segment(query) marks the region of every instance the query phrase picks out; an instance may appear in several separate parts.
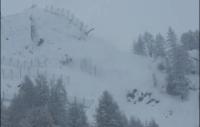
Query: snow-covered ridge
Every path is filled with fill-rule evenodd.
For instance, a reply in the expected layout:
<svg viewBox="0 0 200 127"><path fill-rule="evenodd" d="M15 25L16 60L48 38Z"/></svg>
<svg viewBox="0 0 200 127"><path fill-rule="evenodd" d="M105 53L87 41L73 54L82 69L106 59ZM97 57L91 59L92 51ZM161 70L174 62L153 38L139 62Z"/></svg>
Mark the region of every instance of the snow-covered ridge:
<svg viewBox="0 0 200 127"><path fill-rule="evenodd" d="M158 71L154 62L150 59L127 53L122 52L105 40L92 36L85 36L77 22L69 22L71 17L67 17L61 13L50 12L50 9L31 8L22 13L2 18L2 27L1 31L2 37L2 71L2 89L7 97L11 99L18 89L17 85L22 81L24 75L36 76L39 73L45 74L49 78L53 78L62 77L66 85L69 96L76 96L81 99L85 99L88 104L88 108L87 113L91 122L98 102L98 98L104 90L108 90L113 94L114 98L118 103L122 111L128 116L136 116L143 120L142 121L154 119L162 127L198 127L198 92L191 93L190 100L183 102L178 101L168 96L160 90L165 83L164 74ZM152 97L159 101L159 103L155 105L147 105L145 99L143 102L135 104L127 101L126 96L128 92L137 89L142 92L152 92ZM37 38L43 39L43 43L39 46L35 44L31 37L31 26L30 15L34 18L36 30L38 35ZM154 88L152 75L155 74L158 80L158 88ZM198 77L194 77L194 81L197 85L198 81Z"/></svg>

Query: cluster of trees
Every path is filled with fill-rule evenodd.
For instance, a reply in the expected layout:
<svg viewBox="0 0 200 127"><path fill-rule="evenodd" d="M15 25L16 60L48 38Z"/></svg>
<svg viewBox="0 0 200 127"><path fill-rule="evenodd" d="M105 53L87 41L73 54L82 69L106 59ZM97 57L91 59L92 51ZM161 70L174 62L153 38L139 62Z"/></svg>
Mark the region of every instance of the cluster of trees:
<svg viewBox="0 0 200 127"><path fill-rule="evenodd" d="M157 34L155 38L155 40L152 34L148 32L145 32L144 35L139 35L138 39L134 44L133 50L135 54L146 56L158 58L156 57L163 57L165 56L164 47L165 40L163 36L161 34Z"/></svg>
<svg viewBox="0 0 200 127"><path fill-rule="evenodd" d="M75 99L74 102L69 102L67 97L67 93L64 87L64 85L61 79L59 79L55 81L48 82L45 76L39 75L33 82L29 77L25 77L24 81L19 85L18 84L19 89L18 93L12 100L10 104L7 108L1 109L5 111L1 115L7 117L1 117L4 118L1 123L2 127L77 127L71 123L77 124L77 123L81 125L87 124L87 120L85 115L84 108L81 103L80 105ZM74 120L74 116L77 120L78 121L74 122L73 123ZM2 103L0 104L4 107L5 107Z"/></svg>
<svg viewBox="0 0 200 127"><path fill-rule="evenodd" d="M133 43L133 51L135 54L152 57L156 58L158 57L162 57L166 56L166 51L170 48L171 48L175 47L174 43L178 44L175 46L182 46L183 49L187 51L192 50L199 50L199 32L198 30L194 31L189 30L189 31L182 34L180 38L180 40L178 40L176 35L174 31L170 26L168 30L167 36L166 38L162 35L159 33L160 34L156 34L155 38L151 33L147 32L146 31L143 35L139 35L138 39Z"/></svg>
<svg viewBox="0 0 200 127"><path fill-rule="evenodd" d="M162 58L163 62L161 67L159 64L159 68L164 70L167 74L167 83L166 90L168 94L176 96L180 96L182 99L186 99L188 95L189 91L189 80L187 79L187 75L192 73L192 70L194 70L194 66L193 65L190 57L188 51L193 50L198 50L199 52L199 31L195 31L193 32L191 31L183 33L180 40L178 40L177 36L173 29L170 27L168 30L167 37L165 38L160 34L158 34L154 37L152 34L147 32L142 35L139 36L137 41L134 44L133 50L135 54L151 57L155 59L156 60Z"/></svg>
<svg viewBox="0 0 200 127"><path fill-rule="evenodd" d="M71 102L68 100L67 93L64 87L64 85L61 79L56 81L52 81L48 82L44 76L38 76L33 82L29 77L25 77L24 81L19 85L19 89L18 93L12 100L10 106L5 106L1 100L1 126L4 127L158 127L158 124L153 120L149 122L144 125L140 120L133 117L129 120L127 120L126 116L121 112L117 104L113 99L109 92L105 91L99 100L99 104L96 110L95 119L96 120L94 125L89 124L87 118L85 111L85 106L77 101L76 98Z"/></svg>

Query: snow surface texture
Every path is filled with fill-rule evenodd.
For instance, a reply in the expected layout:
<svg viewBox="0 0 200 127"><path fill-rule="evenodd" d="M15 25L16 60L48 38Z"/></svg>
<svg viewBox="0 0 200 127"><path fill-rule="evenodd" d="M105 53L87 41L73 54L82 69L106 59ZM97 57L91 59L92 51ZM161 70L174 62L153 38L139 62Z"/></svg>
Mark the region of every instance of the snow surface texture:
<svg viewBox="0 0 200 127"><path fill-rule="evenodd" d="M80 21L75 19L72 15L64 11L59 10L55 11L49 9L30 8L21 13L1 18L2 27L1 31L2 39L2 64L1 73L2 78L1 82L2 86L2 94L9 100L17 93L18 87L24 76L27 75L34 77L38 74L45 74L49 78L57 78L62 77L66 85L66 89L69 97L77 97L87 105L87 112L90 122L94 121L93 117L98 103L98 99L104 90L108 90L119 104L120 108L128 117L133 116L140 118L143 122L155 119L160 127L199 127L198 103L198 91L191 91L188 101L183 102L166 94L163 87L165 86L165 74L157 70L157 63L151 59L118 50L115 46L105 40L93 36L87 35L84 32L89 30L89 28L80 29ZM141 92L152 92L152 97L159 101L158 105L154 103L146 104L149 99L146 98L138 104L127 100L126 94L134 89L136 89ZM198 75L192 75L191 78L192 84L198 89ZM34 41L31 36L31 26L35 26L35 30ZM153 77L157 79L157 86L154 86Z"/></svg>

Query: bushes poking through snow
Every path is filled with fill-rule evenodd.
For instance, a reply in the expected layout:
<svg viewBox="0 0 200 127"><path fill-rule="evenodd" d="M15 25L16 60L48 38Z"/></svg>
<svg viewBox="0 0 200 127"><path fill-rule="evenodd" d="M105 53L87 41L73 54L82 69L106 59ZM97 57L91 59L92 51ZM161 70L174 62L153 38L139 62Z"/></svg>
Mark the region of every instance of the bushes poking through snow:
<svg viewBox="0 0 200 127"><path fill-rule="evenodd" d="M62 65L66 66L72 63L73 61L72 57L71 57L67 54L65 54L64 57L60 62Z"/></svg>
<svg viewBox="0 0 200 127"><path fill-rule="evenodd" d="M129 102L133 102L133 104L134 104L145 101L147 105L148 104L152 104L152 103L156 104L160 103L160 101L154 98L152 98L152 93L150 92L141 92L137 89L133 89L133 91L132 92L128 92L126 95L127 101Z"/></svg>

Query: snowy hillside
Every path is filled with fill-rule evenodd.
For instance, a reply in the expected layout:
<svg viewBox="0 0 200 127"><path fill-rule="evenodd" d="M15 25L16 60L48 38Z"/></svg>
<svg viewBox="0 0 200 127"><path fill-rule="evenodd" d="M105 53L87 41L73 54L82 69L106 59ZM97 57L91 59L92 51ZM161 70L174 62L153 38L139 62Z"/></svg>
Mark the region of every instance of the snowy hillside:
<svg viewBox="0 0 200 127"><path fill-rule="evenodd" d="M23 79L24 75L28 75L34 77L38 74L45 74L49 78L57 78L62 77L66 85L68 96L73 97L75 96L86 103L87 107L87 112L90 122L93 122L93 116L98 103L98 99L104 90L108 90L113 96L118 103L120 108L128 117L133 116L140 118L143 122L153 119L162 127L199 127L198 100L198 91L194 91L190 92L189 100L183 102L166 94L163 87L165 86L165 75L161 72L157 70L156 63L151 59L125 52L119 50L109 42L90 34L86 34L91 29L81 24L81 22L65 11L51 11L47 9L31 8L21 13L1 18L2 27L1 31L2 47L2 55L1 59L2 61L1 76L2 92L1 92L6 99L11 99L18 90L18 86ZM148 92L153 94L145 99L136 103L127 99L127 93L131 92L134 88L138 90L138 96L142 93ZM199 86L197 74L190 77L193 84L196 88ZM147 104L148 101L154 98L158 103L151 103ZM153 77L156 77L158 81L155 87Z"/></svg>

